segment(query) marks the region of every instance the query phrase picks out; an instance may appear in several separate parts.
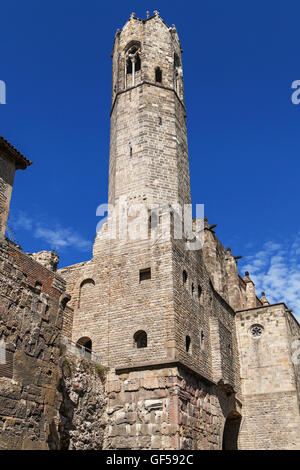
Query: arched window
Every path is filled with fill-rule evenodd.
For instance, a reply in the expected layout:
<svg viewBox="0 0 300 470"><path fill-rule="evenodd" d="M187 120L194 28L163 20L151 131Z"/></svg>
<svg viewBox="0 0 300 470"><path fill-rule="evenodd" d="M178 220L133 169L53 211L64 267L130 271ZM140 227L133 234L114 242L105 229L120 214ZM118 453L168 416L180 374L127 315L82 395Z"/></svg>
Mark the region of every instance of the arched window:
<svg viewBox="0 0 300 470"><path fill-rule="evenodd" d="M134 346L139 349L140 348L146 348L147 346L147 333L141 329L134 334Z"/></svg>
<svg viewBox="0 0 300 470"><path fill-rule="evenodd" d="M186 338L185 347L186 345L186 352L191 353L191 340L190 336L187 335Z"/></svg>
<svg viewBox="0 0 300 470"><path fill-rule="evenodd" d="M92 349L92 342L90 338L88 337L82 337L77 341L76 346L79 350L81 355L86 358L91 359Z"/></svg>
<svg viewBox="0 0 300 470"><path fill-rule="evenodd" d="M79 303L78 304L79 308L87 308L90 304L94 302L94 291L95 283L93 279L85 279L80 285L79 299Z"/></svg>
<svg viewBox="0 0 300 470"><path fill-rule="evenodd" d="M140 71L141 70L140 47L139 43L133 43L135 44L130 43L129 47L128 47L125 58L126 58L126 77L131 74L131 81L127 79L125 79L125 88L129 86L134 86L135 84L136 73Z"/></svg>
<svg viewBox="0 0 300 470"><path fill-rule="evenodd" d="M160 67L156 67L155 70L155 81L159 83L162 83L162 69L161 71Z"/></svg>

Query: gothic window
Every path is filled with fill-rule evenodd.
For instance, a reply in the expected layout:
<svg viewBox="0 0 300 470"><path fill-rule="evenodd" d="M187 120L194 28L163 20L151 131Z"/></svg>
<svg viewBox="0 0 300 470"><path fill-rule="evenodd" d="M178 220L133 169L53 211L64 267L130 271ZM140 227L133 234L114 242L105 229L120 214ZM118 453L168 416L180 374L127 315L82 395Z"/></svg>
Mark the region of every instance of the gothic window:
<svg viewBox="0 0 300 470"><path fill-rule="evenodd" d="M158 83L162 83L162 69L161 71L160 67L156 67L155 70L155 81Z"/></svg>
<svg viewBox="0 0 300 470"><path fill-rule="evenodd" d="M125 88L136 85L135 84L136 78L136 73L140 71L141 69L140 47L139 43L134 43L136 44L129 43L132 45L127 48L126 56L125 54L126 66L126 75L127 79L125 81ZM128 78L129 74L131 77L131 79Z"/></svg>
<svg viewBox="0 0 300 470"><path fill-rule="evenodd" d="M134 335L134 346L138 349L147 347L147 335L145 331L141 330L138 330Z"/></svg>
<svg viewBox="0 0 300 470"><path fill-rule="evenodd" d="M80 352L81 355L86 358L91 359L92 349L92 342L90 338L88 337L82 337L77 341L76 346Z"/></svg>
<svg viewBox="0 0 300 470"><path fill-rule="evenodd" d="M132 74L132 62L130 58L128 58L126 64L126 71L127 75L130 74Z"/></svg>
<svg viewBox="0 0 300 470"><path fill-rule="evenodd" d="M187 353L191 353L191 340L190 335L189 337L187 334L185 343L186 351Z"/></svg>

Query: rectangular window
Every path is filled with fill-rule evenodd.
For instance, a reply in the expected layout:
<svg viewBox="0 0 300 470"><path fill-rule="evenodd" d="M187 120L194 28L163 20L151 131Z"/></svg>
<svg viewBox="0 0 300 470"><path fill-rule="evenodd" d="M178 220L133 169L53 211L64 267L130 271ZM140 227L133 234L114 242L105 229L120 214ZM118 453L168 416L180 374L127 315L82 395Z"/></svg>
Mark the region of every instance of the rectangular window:
<svg viewBox="0 0 300 470"><path fill-rule="evenodd" d="M139 279L140 283L146 280L152 279L151 278L151 268L148 268L140 270L139 275Z"/></svg>

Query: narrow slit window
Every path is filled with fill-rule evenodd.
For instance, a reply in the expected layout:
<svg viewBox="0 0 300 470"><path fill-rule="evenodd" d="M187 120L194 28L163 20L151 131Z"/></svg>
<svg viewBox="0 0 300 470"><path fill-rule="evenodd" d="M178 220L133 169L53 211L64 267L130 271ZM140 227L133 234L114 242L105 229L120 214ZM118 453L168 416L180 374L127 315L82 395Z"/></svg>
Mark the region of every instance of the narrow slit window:
<svg viewBox="0 0 300 470"><path fill-rule="evenodd" d="M187 285L187 281L188 277L187 273L184 269L183 274L183 285L185 286Z"/></svg>
<svg viewBox="0 0 300 470"><path fill-rule="evenodd" d="M191 353L191 340L190 336L187 335L186 338L185 344L186 348L186 352L189 353Z"/></svg>
<svg viewBox="0 0 300 470"><path fill-rule="evenodd" d="M160 116L158 119L159 125L162 125L162 119Z"/></svg>
<svg viewBox="0 0 300 470"><path fill-rule="evenodd" d="M162 69L161 71L160 67L156 67L155 72L155 81L158 83L162 83Z"/></svg>
<svg viewBox="0 0 300 470"><path fill-rule="evenodd" d="M204 332L205 331L201 330L200 335L200 346L201 350L204 350L205 345L204 338L205 338L204 336Z"/></svg>
<svg viewBox="0 0 300 470"><path fill-rule="evenodd" d="M198 299L200 300L202 292L202 289L200 285L198 285Z"/></svg>

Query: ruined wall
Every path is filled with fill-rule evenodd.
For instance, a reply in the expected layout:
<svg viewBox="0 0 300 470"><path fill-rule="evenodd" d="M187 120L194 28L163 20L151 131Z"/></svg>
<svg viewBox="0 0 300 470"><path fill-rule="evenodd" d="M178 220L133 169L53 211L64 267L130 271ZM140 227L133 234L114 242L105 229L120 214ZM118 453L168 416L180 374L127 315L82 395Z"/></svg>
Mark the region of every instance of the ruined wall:
<svg viewBox="0 0 300 470"><path fill-rule="evenodd" d="M237 312L236 320L241 369L241 378L243 405L243 420L240 433L240 445L242 449L300 449L300 420L296 378L294 365L292 361L291 338L288 327L288 321L289 315L284 304L277 304L268 306Z"/></svg>
<svg viewBox="0 0 300 470"><path fill-rule="evenodd" d="M72 318L72 309L66 307L65 283L62 278L27 255L9 241L3 241L0 246L0 346L5 345L5 354L0 356L0 449L102 449L105 421L105 401L104 384L106 371L100 364L68 354L61 342L64 312L67 311L66 332L70 329Z"/></svg>
<svg viewBox="0 0 300 470"><path fill-rule="evenodd" d="M65 289L65 284L63 279L39 264L9 242L3 241L0 246L0 341L5 343L8 362L0 367L0 449L47 449L50 444L49 440L50 430L57 420L57 403L56 389L58 378L59 336L62 324L62 311L59 300Z"/></svg>
<svg viewBox="0 0 300 470"><path fill-rule="evenodd" d="M61 395L61 404L59 410L60 419L57 431L58 433L58 448L62 450L101 450L103 446L104 437L106 425L106 399L104 385L106 378L106 369L101 365L88 360L77 357L74 354L64 353L60 359L60 363L61 375L58 389Z"/></svg>

